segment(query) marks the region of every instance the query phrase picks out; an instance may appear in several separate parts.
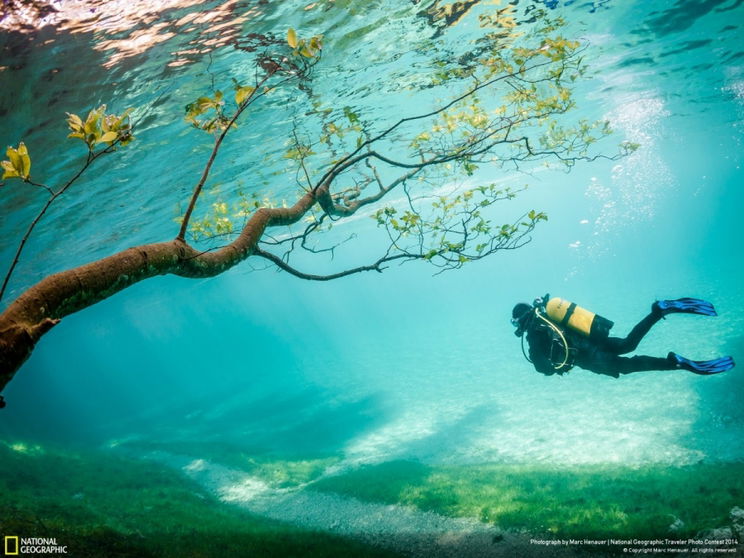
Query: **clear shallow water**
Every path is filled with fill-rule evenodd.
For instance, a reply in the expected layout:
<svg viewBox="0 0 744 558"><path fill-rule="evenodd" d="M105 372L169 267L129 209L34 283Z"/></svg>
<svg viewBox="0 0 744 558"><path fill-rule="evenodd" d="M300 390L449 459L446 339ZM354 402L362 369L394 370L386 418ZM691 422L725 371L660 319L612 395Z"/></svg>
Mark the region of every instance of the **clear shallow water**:
<svg viewBox="0 0 744 558"><path fill-rule="evenodd" d="M202 442L240 448L255 455L338 456L346 466L414 458L426 463L679 464L744 458L741 369L710 379L670 371L640 374L616 380L577 370L562 378L540 376L524 361L508 320L513 303L551 291L615 320L615 334L625 334L657 297L700 296L716 303L720 317L674 316L658 325L639 348L642 354L664 355L670 350L698 359L730 354L743 363L741 230L740 225L744 96L743 6L733 0L701 3L561 2L554 5L568 20L570 32L588 41L591 78L578 87L579 110L587 119L609 118L618 140L637 141L642 148L623 161L579 166L571 173L499 174L483 177L531 189L499 211L505 220L535 206L551 215L527 247L432 278L433 268L414 264L371 276L356 276L328 284L306 283L273 270L253 272L249 263L207 282L157 277L67 319L48 335L6 391L0 433L6 440L25 437L99 444L115 439ZM385 122L443 92L410 93L405 86L427 76L427 41L439 34L455 44L467 36L472 17L447 30L421 14L424 4L371 2L321 3L305 11L306 3L173 3L146 12L105 7L95 22L58 25L27 34L2 30L0 145L26 140L37 168L51 181L71 173L74 150L59 149L65 111L82 112L103 101L112 107L143 106L136 143L100 165L99 176L76 185L39 227L15 276L9 299L41 276L133 245L173 237L178 216L208 151L207 142L181 120L183 106L228 74L244 70L244 59L234 49L210 50L241 32L284 31L288 26L325 34L327 47L313 87L321 94ZM260 107L221 156L223 164L213 180L225 193L236 186L266 187L277 197L292 195L293 175L267 163L266 155L280 154L304 99L281 93ZM16 242L41 199L11 183L0 195L0 260L9 263ZM330 270L374 249L372 233L332 262L322 259L303 261L311 270ZM363 218L338 228L339 234L375 232Z"/></svg>

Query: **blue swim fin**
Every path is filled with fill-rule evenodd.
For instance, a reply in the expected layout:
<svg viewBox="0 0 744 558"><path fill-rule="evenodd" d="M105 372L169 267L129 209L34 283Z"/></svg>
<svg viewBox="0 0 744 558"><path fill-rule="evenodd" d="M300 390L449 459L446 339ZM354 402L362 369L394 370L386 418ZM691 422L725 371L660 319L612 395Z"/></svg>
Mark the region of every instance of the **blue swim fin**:
<svg viewBox="0 0 744 558"><path fill-rule="evenodd" d="M705 361L692 361L673 352L669 352L667 359L676 364L676 368L684 369L699 375L711 375L721 373L729 370L735 366L735 362L731 356L722 357Z"/></svg>
<svg viewBox="0 0 744 558"><path fill-rule="evenodd" d="M670 313L689 313L710 316L717 316L717 312L711 303L700 299L692 298L682 298L674 300L662 300L654 303L656 307L660 310L664 316Z"/></svg>

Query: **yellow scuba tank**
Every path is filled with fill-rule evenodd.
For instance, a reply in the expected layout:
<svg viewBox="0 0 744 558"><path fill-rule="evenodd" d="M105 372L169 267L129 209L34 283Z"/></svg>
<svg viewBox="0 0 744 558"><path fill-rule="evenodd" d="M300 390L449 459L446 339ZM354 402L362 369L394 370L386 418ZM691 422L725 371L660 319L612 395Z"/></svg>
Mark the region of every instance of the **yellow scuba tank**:
<svg viewBox="0 0 744 558"><path fill-rule="evenodd" d="M554 297L547 301L545 307L545 311L549 319L562 327L567 327L576 332L584 336L594 339L599 339L606 338L614 323L609 320L590 311L578 306L574 303L560 298Z"/></svg>

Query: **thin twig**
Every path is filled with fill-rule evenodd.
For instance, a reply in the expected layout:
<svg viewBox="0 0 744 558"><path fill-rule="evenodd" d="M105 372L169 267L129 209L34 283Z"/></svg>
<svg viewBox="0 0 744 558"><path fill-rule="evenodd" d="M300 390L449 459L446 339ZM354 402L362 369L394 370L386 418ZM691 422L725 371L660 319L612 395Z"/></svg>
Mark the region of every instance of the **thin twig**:
<svg viewBox="0 0 744 558"><path fill-rule="evenodd" d="M91 150L87 154L85 162L81 168L59 191L55 192L50 188L41 184L32 183L33 185L45 187L50 193L50 196L45 204L29 226L20 243L17 249L12 262L4 278L2 286L0 289L0 299L1 301L10 279L19 261L24 248L34 229L38 223L43 217L54 201L66 192L72 186L97 158L106 153L110 153L115 145L121 140L119 138L109 146L96 153Z"/></svg>

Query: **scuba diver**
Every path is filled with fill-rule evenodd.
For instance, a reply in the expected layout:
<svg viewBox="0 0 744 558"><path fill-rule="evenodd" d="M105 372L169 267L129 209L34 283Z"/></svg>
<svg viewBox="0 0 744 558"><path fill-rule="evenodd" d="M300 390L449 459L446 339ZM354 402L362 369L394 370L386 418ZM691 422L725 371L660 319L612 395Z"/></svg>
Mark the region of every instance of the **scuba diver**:
<svg viewBox="0 0 744 558"><path fill-rule="evenodd" d="M659 320L672 313L683 313L718 316L712 304L703 300L692 298L656 301L652 304L650 313L637 324L625 338L609 337L613 322L560 298L551 298L547 295L536 299L533 304L519 303L513 307L511 324L516 328L515 335L522 338L522 350L527 360L533 364L536 370L546 375L564 374L576 366L601 374L617 378L622 374L644 371L683 369L701 375L711 375L727 371L735 366L733 358L728 356L706 361L692 361L671 351L666 358L645 356L620 357L635 350L641 340ZM529 357L524 350L525 332L529 348Z"/></svg>

